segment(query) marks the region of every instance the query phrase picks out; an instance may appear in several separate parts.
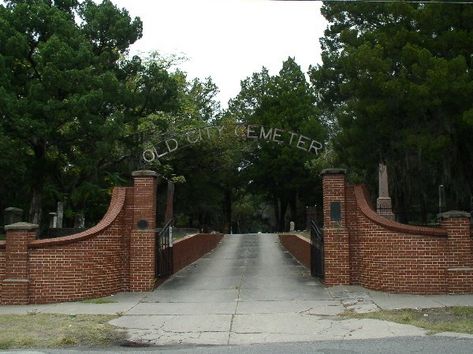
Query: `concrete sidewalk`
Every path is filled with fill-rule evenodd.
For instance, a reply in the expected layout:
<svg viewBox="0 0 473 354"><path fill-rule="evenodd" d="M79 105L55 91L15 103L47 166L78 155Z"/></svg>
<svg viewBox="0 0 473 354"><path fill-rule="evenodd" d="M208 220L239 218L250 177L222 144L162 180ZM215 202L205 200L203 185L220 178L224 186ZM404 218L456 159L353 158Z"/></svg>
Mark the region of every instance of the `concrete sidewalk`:
<svg viewBox="0 0 473 354"><path fill-rule="evenodd" d="M380 292L371 290L358 286L337 286L327 288L328 292L334 301L338 301L342 305L343 309L352 310L356 312L361 313L379 310L406 309L435 308L453 306L473 306L473 295L417 295L395 294ZM123 292L102 299L113 301L112 303L99 304L80 302L66 302L53 304L33 305L0 305L0 314L56 313L63 314L100 314L121 315L133 310L135 306L142 302L145 298L152 295L152 292L138 293Z"/></svg>
<svg viewBox="0 0 473 354"><path fill-rule="evenodd" d="M281 246L276 235L266 234L254 235L227 235L217 249L175 274L155 291L146 293L123 293L107 298L115 302L103 304L76 302L45 305L11 306L0 306L0 314L52 313L73 314L117 314L121 316L110 323L127 330L131 340L157 345L190 344L220 345L325 340L379 338L402 336L426 336L426 331L420 328L383 321L367 319L342 319L337 315L347 310L362 312L375 311L379 309L422 308L462 305L473 306L473 295L443 295L425 296L389 294L368 290L358 286L341 286L326 288L316 279L287 252Z"/></svg>
<svg viewBox="0 0 473 354"><path fill-rule="evenodd" d="M100 298L111 302L109 303L88 303L93 300L87 300L87 302L67 302L51 304L29 305L0 305L0 315L5 314L19 314L42 313L73 314L77 314L118 315L126 313L138 304L148 293L131 293L127 292L123 293L119 293L105 298Z"/></svg>
<svg viewBox="0 0 473 354"><path fill-rule="evenodd" d="M434 308L456 306L473 306L473 295L419 295L397 294L388 293L366 289L360 286L336 286L328 288L328 290L334 299L340 299L346 309L350 309L356 312L362 313L377 310L411 309Z"/></svg>

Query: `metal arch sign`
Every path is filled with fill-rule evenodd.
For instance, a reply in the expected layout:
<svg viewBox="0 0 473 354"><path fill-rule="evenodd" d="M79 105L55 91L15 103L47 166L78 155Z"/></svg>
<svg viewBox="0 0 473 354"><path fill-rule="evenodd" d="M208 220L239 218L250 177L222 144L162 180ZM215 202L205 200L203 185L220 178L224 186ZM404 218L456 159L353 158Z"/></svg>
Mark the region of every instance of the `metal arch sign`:
<svg viewBox="0 0 473 354"><path fill-rule="evenodd" d="M274 127L269 128L259 125L236 125L232 133L237 137L247 140L257 140L279 144L284 144L295 147L301 150L318 155L319 151L323 149L323 144L316 140L298 133ZM210 126L207 127L189 130L175 136L164 139L154 146L143 151L142 157L145 162L150 163L178 150L181 147L195 144L207 139L218 138L222 138L225 132L226 126Z"/></svg>

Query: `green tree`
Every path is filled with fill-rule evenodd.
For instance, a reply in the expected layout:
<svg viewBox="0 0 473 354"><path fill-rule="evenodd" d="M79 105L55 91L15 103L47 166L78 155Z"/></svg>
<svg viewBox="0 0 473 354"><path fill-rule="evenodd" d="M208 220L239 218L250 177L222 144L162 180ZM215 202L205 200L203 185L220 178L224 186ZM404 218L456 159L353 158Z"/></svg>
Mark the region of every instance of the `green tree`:
<svg viewBox="0 0 473 354"><path fill-rule="evenodd" d="M0 215L2 215L4 210L6 207L15 206L24 208L28 205L29 201L25 199L25 189L29 180L25 180L26 170L27 172L28 159L23 145L19 142L5 135L0 126L0 171L2 171L2 177L0 180ZM4 219L0 216L0 220Z"/></svg>
<svg viewBox="0 0 473 354"><path fill-rule="evenodd" d="M472 167L473 149L469 142L473 127L471 118L473 86L471 64L473 7L466 5L438 4L411 4L401 2L389 4L371 4L325 3L322 12L330 23L321 41L323 49L323 64L312 69L311 78L319 99L319 106L327 117L331 117L336 134L333 144L339 160L364 179L375 185L377 164L382 161L388 165L394 202L398 209L407 209L412 206L420 208L425 218L428 211L435 208L437 185L445 184L450 207L468 209L472 188Z"/></svg>
<svg viewBox="0 0 473 354"><path fill-rule="evenodd" d="M141 36L142 25L139 19L132 20L126 10L120 10L107 0L98 5L91 1L50 1L42 0L28 1L10 0L0 7L0 62L3 70L0 83L2 116L1 123L6 134L27 145L31 161L28 167L32 198L30 209L30 221L40 222L45 185L52 182L54 172L69 168L66 156L74 155L77 146L87 144L100 151L103 138L116 128L114 109L120 96L120 84L116 76L120 58L125 54L128 46Z"/></svg>
<svg viewBox="0 0 473 354"><path fill-rule="evenodd" d="M256 73L242 82L242 88L239 94L230 104L230 112L246 123L278 128L316 138L323 142L325 138L325 128L320 120L313 92L302 71L293 58L288 58L283 64L280 73L275 76L270 76L264 67L260 73ZM257 142L246 158L247 162L243 172L250 183L250 189L264 194L267 200L273 205L279 231L286 228L286 211L290 208L291 218L303 225L303 218L298 204L313 204L316 194L316 179L304 165L312 157L306 152L286 144L262 143Z"/></svg>
<svg viewBox="0 0 473 354"><path fill-rule="evenodd" d="M210 227L222 228L223 219L222 208L222 180L225 152L223 140L216 136L216 125L220 118L220 109L216 96L219 90L210 78L188 80L186 74L177 69L173 75L177 83L177 106L175 111L168 113L159 112L143 118L139 129L144 132L153 132L144 136L153 146L162 146L165 139L175 137L179 139L181 145L177 151L162 157L156 162L147 166L156 170L164 179L176 181L176 194L175 209L178 219L182 226L203 228ZM191 134L193 139L203 133L203 137L198 143L186 143L183 137L186 133ZM211 137L207 136L207 128L212 129ZM160 188L161 193L165 193L165 188Z"/></svg>

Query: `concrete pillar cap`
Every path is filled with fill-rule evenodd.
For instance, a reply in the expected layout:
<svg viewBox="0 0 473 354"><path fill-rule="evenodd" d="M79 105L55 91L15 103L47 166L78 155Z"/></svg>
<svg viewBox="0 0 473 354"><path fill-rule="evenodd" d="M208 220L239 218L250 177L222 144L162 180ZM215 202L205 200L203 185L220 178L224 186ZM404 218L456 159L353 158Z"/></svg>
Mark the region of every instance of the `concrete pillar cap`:
<svg viewBox="0 0 473 354"><path fill-rule="evenodd" d="M150 170L140 170L136 171L133 171L132 173L132 177L156 177L158 176L157 172Z"/></svg>
<svg viewBox="0 0 473 354"><path fill-rule="evenodd" d="M37 229L39 226L40 225L23 222L18 222L13 224L7 225L4 226L5 231L12 230L20 230L29 231Z"/></svg>
<svg viewBox="0 0 473 354"><path fill-rule="evenodd" d="M438 213L438 217L442 219L457 218L470 218L471 216L471 214L467 212L463 211L452 210L439 214Z"/></svg>
<svg viewBox="0 0 473 354"><path fill-rule="evenodd" d="M341 174L345 175L346 173L346 169L338 168L329 168L321 171L320 175L322 176L327 175L336 175Z"/></svg>

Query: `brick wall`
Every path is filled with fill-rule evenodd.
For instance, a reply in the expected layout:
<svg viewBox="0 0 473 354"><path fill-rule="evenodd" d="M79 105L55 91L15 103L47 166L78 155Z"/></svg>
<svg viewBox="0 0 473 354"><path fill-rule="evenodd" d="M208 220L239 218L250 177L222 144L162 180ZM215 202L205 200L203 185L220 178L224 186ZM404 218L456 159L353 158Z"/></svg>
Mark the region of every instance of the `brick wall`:
<svg viewBox="0 0 473 354"><path fill-rule="evenodd" d="M447 233L440 229L416 227L398 224L378 215L369 207L363 190L361 186L348 188L353 189L357 204L357 225L351 229L351 234L356 234L359 239L358 252L358 265L352 264L355 272L359 274L358 282L368 288L385 291L405 293L424 294L446 293L448 291L446 281L446 271L448 258L446 254L447 238Z"/></svg>
<svg viewBox="0 0 473 354"><path fill-rule="evenodd" d="M443 213L441 227L437 228L403 225L378 215L368 203L367 192L363 186L350 186L345 183L344 172L340 170L334 170L324 175L324 223L329 227L324 227L326 270L325 279L326 285L358 284L371 289L390 292L418 294L469 293L473 292L473 247L468 213L459 212ZM331 221L330 206L331 201L341 201L342 209L342 220L337 222ZM347 276L347 258L349 271Z"/></svg>
<svg viewBox="0 0 473 354"><path fill-rule="evenodd" d="M215 248L223 238L223 234L198 234L194 235L188 236L174 242L173 249L173 272L176 272L195 261Z"/></svg>
<svg viewBox="0 0 473 354"><path fill-rule="evenodd" d="M310 240L298 235L289 235L285 234L283 235L279 234L279 239L281 243L301 264L310 269L311 267L311 245Z"/></svg>
<svg viewBox="0 0 473 354"><path fill-rule="evenodd" d="M330 285L346 285L350 284L350 252L349 231L347 227L347 207L345 174L343 170L338 170L327 170L323 171L323 199L324 221L324 270L325 274L324 279L325 284ZM331 212L334 203L338 204L340 213L338 219L332 219Z"/></svg>
<svg viewBox="0 0 473 354"><path fill-rule="evenodd" d="M133 188L114 188L109 209L100 223L90 229L78 234L59 238L33 241L29 247L29 264L30 274L29 303L44 303L75 300L105 296L121 291L128 290L127 283L127 262L129 250L125 242L126 229L124 223L127 210L125 204L127 192L131 193Z"/></svg>
<svg viewBox="0 0 473 354"><path fill-rule="evenodd" d="M349 225L349 264L350 268L349 272L350 276L350 284L360 284L360 269L361 257L359 256L361 253L360 234L357 232L351 232L351 230L358 230L358 217L357 213L356 200L353 188L346 188L346 209L347 225Z"/></svg>
<svg viewBox="0 0 473 354"><path fill-rule="evenodd" d="M28 249L29 243L35 239L37 225L22 223L5 226L6 233L5 256L5 275L2 281L2 294L1 299L3 304L28 304L29 273L28 258L29 260Z"/></svg>
<svg viewBox="0 0 473 354"><path fill-rule="evenodd" d="M2 287L3 281L5 278L6 258L6 249L5 251L6 246L6 242L4 241L0 241L0 303L2 303L2 297L3 291Z"/></svg>
<svg viewBox="0 0 473 354"><path fill-rule="evenodd" d="M6 265L5 258L5 250L6 242L4 241L0 241L0 280L5 278L5 266ZM1 293L1 281L0 283L0 295Z"/></svg>
<svg viewBox="0 0 473 354"><path fill-rule="evenodd" d="M132 227L130 237L130 262L129 289L132 291L148 291L153 289L155 285L155 254L156 204L157 176L156 172L152 171L136 171L131 174L134 178Z"/></svg>
<svg viewBox="0 0 473 354"><path fill-rule="evenodd" d="M50 239L36 240L37 225L22 223L7 226L7 241L0 241L0 304L46 303L79 300L107 296L120 291L152 291L156 285L155 268L155 226L156 204L156 174L152 171L137 171L133 173L134 186L114 188L108 210L102 220L95 226L78 234ZM224 235L199 234L177 241L173 249L175 271L194 261L215 247Z"/></svg>
<svg viewBox="0 0 473 354"><path fill-rule="evenodd" d="M120 230L116 225L112 225L102 232L89 240L78 240L69 244L59 245L52 244L38 248L33 248L30 252L30 277L31 281L30 292L30 302L39 303L65 301L106 296L117 292L126 290L123 255L128 250L121 248L122 240Z"/></svg>

